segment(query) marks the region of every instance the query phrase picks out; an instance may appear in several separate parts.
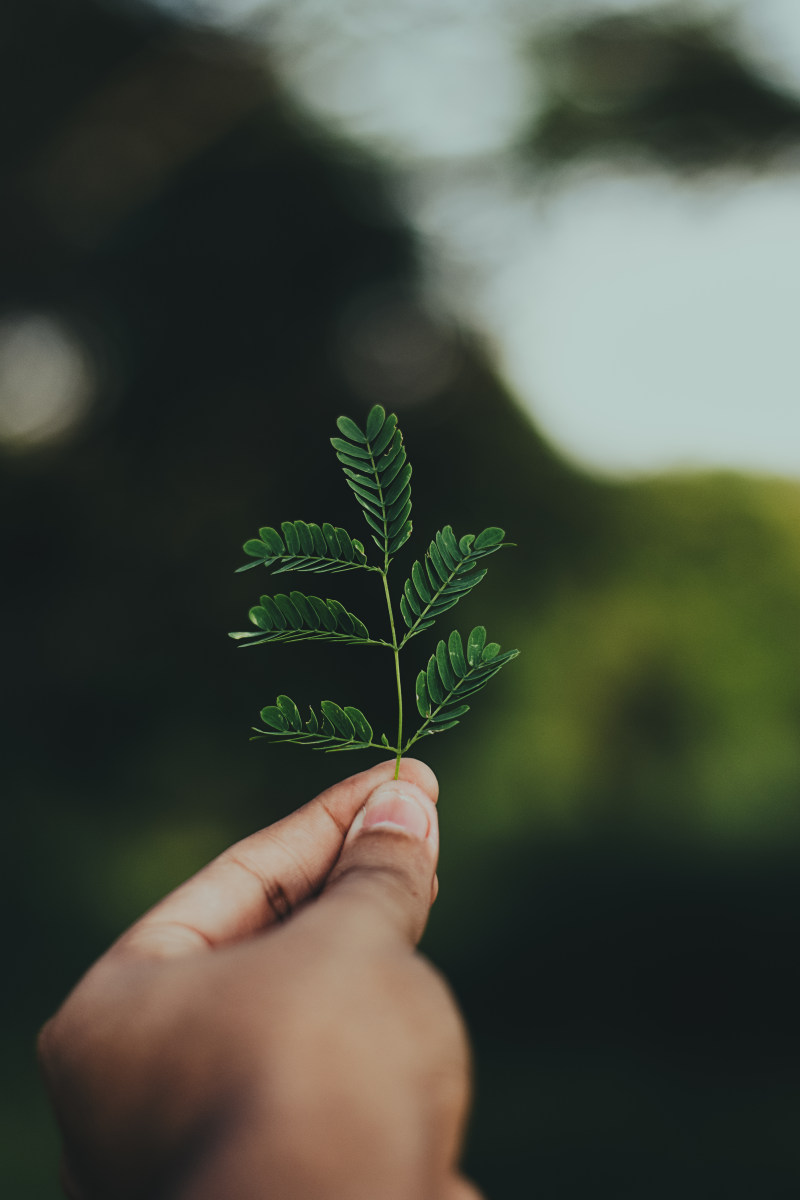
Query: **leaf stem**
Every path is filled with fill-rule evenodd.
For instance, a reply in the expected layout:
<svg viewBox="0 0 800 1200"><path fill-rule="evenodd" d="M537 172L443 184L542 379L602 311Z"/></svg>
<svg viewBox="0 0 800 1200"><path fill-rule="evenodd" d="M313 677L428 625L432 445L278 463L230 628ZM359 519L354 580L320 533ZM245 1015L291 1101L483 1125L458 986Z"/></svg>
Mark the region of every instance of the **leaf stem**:
<svg viewBox="0 0 800 1200"><path fill-rule="evenodd" d="M388 572L388 563L386 569L381 572L389 617L392 640L392 647L394 655L398 706L398 727L396 747L397 753L394 778L399 779L399 771L402 754L403 708L399 655L399 649L387 576Z"/></svg>

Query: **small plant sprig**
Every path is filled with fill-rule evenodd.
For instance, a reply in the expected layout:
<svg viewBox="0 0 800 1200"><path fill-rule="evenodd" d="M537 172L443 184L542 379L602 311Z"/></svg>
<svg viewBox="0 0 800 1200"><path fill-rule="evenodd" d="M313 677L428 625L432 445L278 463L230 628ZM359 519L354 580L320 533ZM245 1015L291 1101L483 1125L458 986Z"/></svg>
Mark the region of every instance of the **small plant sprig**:
<svg viewBox="0 0 800 1200"><path fill-rule="evenodd" d="M395 416L376 404L369 413L364 431L346 415L336 421L341 435L330 440L379 550L381 562L369 563L363 544L339 526L284 520L280 532L267 525L242 548L252 560L238 570L245 571L262 564L276 575L294 571L320 574L359 570L380 575L388 613L390 639L372 638L363 622L336 600L294 591L261 596L248 615L256 630L229 634L245 646L306 640L387 648L393 655L398 717L395 745L384 732L377 741L368 720L359 709L322 699L319 714L312 709L305 723L295 702L285 694L259 713L266 729L253 728L256 736L297 743L330 752L373 748L390 750L396 754L395 778L399 777L400 760L418 740L456 726L470 706L463 702L483 688L519 651L502 652L499 643L487 641L484 626L473 627L465 642L456 630L439 644L416 679L416 705L423 722L403 744L403 702L400 655L409 642L467 595L487 574L480 561L505 546L503 529L492 527L457 538L449 525L436 533L421 561L415 561L398 601L405 632L399 635L388 580L393 557L406 543L412 531L410 478L412 472Z"/></svg>

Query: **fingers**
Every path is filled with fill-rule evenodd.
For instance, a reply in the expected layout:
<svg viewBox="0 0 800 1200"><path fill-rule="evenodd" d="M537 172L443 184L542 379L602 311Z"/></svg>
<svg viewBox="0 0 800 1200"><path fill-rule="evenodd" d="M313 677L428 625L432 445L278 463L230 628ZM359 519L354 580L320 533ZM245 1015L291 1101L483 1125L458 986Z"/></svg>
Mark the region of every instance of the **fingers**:
<svg viewBox="0 0 800 1200"><path fill-rule="evenodd" d="M393 778L395 763L388 761L341 781L289 816L235 844L154 907L119 940L112 953L167 957L209 948L240 939L286 918L298 905L319 892L338 859L350 827L375 787ZM401 760L401 779L417 790L422 789L431 808L439 789L434 775L425 764L413 759Z"/></svg>
<svg viewBox="0 0 800 1200"><path fill-rule="evenodd" d="M404 779L380 783L370 794L365 805L353 822L336 865L315 910L331 921L333 929L343 936L364 941L417 943L421 937L434 896L434 883L439 841L435 794L425 786L428 781L420 773L416 780Z"/></svg>

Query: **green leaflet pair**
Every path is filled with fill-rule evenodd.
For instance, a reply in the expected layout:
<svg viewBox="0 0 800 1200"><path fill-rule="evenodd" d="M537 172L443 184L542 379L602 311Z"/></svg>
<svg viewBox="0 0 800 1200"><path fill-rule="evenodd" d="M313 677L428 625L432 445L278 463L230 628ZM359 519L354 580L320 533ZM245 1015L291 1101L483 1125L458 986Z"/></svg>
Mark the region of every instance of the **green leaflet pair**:
<svg viewBox="0 0 800 1200"><path fill-rule="evenodd" d="M255 630L229 634L246 646L312 640L385 647L393 653L398 707L397 737L394 746L385 733L377 739L362 711L326 700L304 722L295 702L284 694L260 712L265 729L255 729L256 735L332 751L384 748L396 753L396 778L402 756L421 738L453 727L470 708L463 700L481 690L519 651L502 652L498 643L487 643L484 626L473 628L465 642L456 630L441 642L417 677L415 695L422 724L403 744L403 700L399 656L405 645L471 591L487 574L480 561L503 547L504 530L493 527L457 538L449 525L435 534L422 560L415 561L398 601L405 632L399 635L387 577L394 556L408 540L412 531L410 478L412 473L395 415L376 405L370 410L364 431L350 418L341 416L336 423L342 436L330 439L383 561L370 564L362 542L327 521L321 525L285 520L278 530L268 525L260 529L258 538L245 542L244 551L253 561L238 569L243 572L262 564L275 574L290 572L335 573L360 569L381 575L389 620L389 639L371 637L364 623L337 601L295 591L262 596L248 614Z"/></svg>

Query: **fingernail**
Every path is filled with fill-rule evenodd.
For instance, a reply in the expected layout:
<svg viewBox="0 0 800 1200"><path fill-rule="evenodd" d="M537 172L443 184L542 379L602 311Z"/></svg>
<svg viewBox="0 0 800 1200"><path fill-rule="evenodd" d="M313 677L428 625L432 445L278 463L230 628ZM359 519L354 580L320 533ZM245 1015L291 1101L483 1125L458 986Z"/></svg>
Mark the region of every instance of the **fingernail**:
<svg viewBox="0 0 800 1200"><path fill-rule="evenodd" d="M415 794L417 789L398 783L390 782L378 786L370 796L365 807L362 829L377 829L381 828L401 830L409 835L423 839L427 837L430 830L430 819L423 800Z"/></svg>

